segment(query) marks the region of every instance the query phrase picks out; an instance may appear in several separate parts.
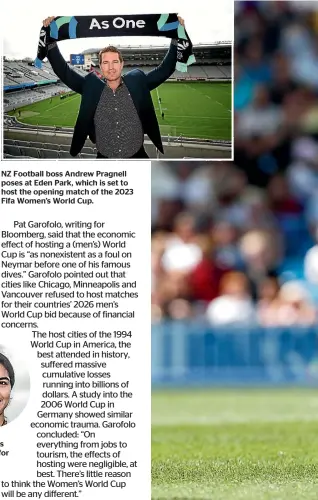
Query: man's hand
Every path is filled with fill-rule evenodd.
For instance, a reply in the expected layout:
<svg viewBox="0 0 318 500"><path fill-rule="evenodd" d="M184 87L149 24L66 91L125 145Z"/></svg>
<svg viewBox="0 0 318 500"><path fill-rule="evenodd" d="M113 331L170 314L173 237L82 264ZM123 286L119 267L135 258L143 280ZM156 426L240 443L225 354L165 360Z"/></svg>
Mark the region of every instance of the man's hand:
<svg viewBox="0 0 318 500"><path fill-rule="evenodd" d="M184 19L180 16L178 16L178 20L180 24L184 27L185 26Z"/></svg>
<svg viewBox="0 0 318 500"><path fill-rule="evenodd" d="M44 20L43 21L43 26L45 27L49 26L51 22L55 19L55 16L50 16L52 17L49 17Z"/></svg>

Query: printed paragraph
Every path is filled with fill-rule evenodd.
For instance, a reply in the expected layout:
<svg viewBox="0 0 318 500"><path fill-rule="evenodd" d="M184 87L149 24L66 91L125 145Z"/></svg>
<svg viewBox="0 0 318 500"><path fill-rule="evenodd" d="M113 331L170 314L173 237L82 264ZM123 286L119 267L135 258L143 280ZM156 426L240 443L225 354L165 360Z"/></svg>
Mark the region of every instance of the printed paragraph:
<svg viewBox="0 0 318 500"><path fill-rule="evenodd" d="M14 221L12 231L1 231L1 276L2 280L1 303L2 328L38 328L38 323L41 318L68 319L115 318L134 318L134 299L138 299L137 278L130 267L136 245L136 232L128 230L119 232L107 230L107 223L96 221L89 222L77 221L63 223L59 222Z"/></svg>

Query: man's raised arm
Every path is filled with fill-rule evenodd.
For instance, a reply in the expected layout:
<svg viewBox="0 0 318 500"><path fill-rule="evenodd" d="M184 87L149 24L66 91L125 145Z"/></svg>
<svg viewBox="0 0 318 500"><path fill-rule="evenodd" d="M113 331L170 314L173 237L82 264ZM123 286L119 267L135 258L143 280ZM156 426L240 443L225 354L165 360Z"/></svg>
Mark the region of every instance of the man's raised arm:
<svg viewBox="0 0 318 500"><path fill-rule="evenodd" d="M53 70L59 79L72 90L82 95L83 90L83 86L85 78L72 69L70 67L66 62L60 52L56 42L49 46L48 55L48 59L51 64ZM43 26L47 27L56 17L49 17L43 21Z"/></svg>
<svg viewBox="0 0 318 500"><path fill-rule="evenodd" d="M169 50L161 64L158 67L146 74L148 86L149 90L153 90L163 83L172 75L176 68L177 58L177 40L172 40L170 46ZM178 19L181 25L184 26L184 20L178 15Z"/></svg>
<svg viewBox="0 0 318 500"><path fill-rule="evenodd" d="M166 81L173 73L175 71L177 59L177 42L174 40L172 40L169 50L161 64L158 67L146 74L148 86L149 90L153 90Z"/></svg>

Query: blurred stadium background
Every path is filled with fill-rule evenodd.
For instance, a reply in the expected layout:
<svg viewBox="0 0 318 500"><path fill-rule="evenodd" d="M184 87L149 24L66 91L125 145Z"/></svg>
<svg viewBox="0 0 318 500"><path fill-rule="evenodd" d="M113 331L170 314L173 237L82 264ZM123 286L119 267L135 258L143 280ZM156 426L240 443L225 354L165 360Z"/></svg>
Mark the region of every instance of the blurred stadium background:
<svg viewBox="0 0 318 500"><path fill-rule="evenodd" d="M317 342L318 324L318 10L316 2L285 1L235 2L235 77L234 94L235 118L235 162L165 162L152 164L152 295L153 469L153 498L158 499L310 499L318 498L317 408L318 358Z"/></svg>
<svg viewBox="0 0 318 500"><path fill-rule="evenodd" d="M188 68L188 73L175 72L168 81L152 92L153 100L163 139L166 158L231 158L232 121L231 42L221 41L211 45L199 45L194 47L196 63ZM58 80L49 63L45 63L40 71L35 68L31 60L10 61L4 58L3 67L4 77L3 82L4 114L4 158L25 156L35 158L70 158L69 149L72 133L80 103L80 96L74 93ZM167 51L167 47L119 46L125 62L124 73L136 67L146 72L159 65ZM70 61L74 69L84 76L91 70L99 75L98 55L100 48L93 48L76 55L71 55ZM88 140L80 156L82 158L96 158L96 153L93 144ZM146 137L145 147L151 159L163 157Z"/></svg>

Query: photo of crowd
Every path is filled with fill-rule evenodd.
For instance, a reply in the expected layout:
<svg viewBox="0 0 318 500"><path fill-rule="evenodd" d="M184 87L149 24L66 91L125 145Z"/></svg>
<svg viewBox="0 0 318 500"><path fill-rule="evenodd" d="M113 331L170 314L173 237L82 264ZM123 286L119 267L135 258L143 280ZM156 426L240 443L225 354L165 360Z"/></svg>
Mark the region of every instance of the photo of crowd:
<svg viewBox="0 0 318 500"><path fill-rule="evenodd" d="M318 228L318 220L311 211L310 200L305 204L294 190L291 182L279 173L272 177L266 189L255 186L248 182L247 176L235 164L221 163L194 165L184 163L173 169L168 165L163 165L160 174L157 165L154 177L161 177L161 187L154 203L152 235L153 321L164 318L182 319L205 316L208 322L219 325L233 322L249 324L254 320L264 325L312 324L317 318L317 312L315 288L318 284L317 259L318 246L315 247L314 238ZM169 184L170 191L165 184Z"/></svg>
<svg viewBox="0 0 318 500"><path fill-rule="evenodd" d="M178 163L168 162L153 168L152 269L153 286L152 301L153 321L200 318L212 325L236 324L272 326L314 325L317 321L318 255L318 14L313 2L236 2L235 37L235 74L234 97L235 119L235 162Z"/></svg>

